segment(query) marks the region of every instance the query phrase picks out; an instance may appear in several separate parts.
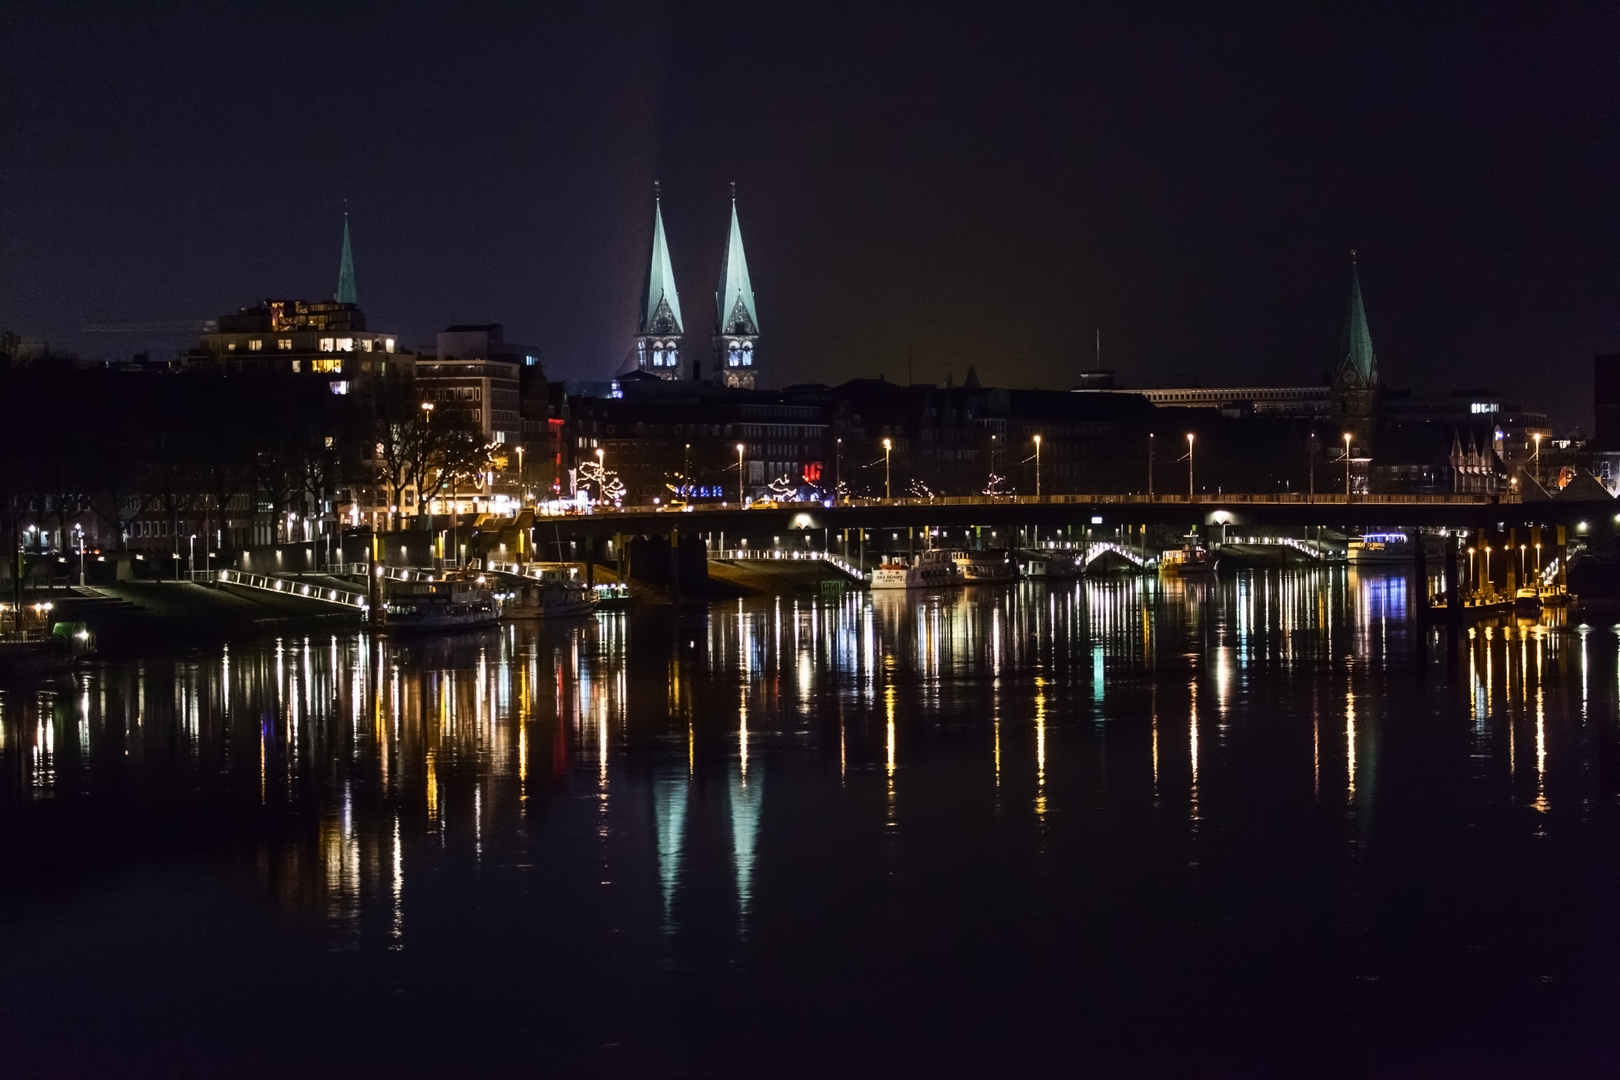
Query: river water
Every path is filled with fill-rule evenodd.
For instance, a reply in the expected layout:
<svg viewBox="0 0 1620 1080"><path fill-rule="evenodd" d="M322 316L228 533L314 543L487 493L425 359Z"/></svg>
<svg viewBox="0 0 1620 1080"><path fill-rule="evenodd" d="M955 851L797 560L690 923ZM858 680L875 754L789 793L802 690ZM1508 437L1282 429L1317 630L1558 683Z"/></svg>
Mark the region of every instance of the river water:
<svg viewBox="0 0 1620 1080"><path fill-rule="evenodd" d="M1449 638L1410 623L1405 579L1339 569L1248 575L1210 585L1138 580L738 602L701 609L650 609L429 641L289 636L94 665L59 687L0 690L0 1057L5 1075L1527 1076L1614 1075L1620 1061L1620 743L1616 717L1619 639L1609 628L1506 627Z"/></svg>

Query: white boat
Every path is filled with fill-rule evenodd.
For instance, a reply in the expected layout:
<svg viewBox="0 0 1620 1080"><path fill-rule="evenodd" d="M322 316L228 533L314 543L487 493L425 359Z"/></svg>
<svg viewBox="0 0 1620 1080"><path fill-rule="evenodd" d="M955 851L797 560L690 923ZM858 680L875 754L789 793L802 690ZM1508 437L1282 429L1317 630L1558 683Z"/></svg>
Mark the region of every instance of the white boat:
<svg viewBox="0 0 1620 1080"><path fill-rule="evenodd" d="M565 569L543 569L534 577L525 576L521 581L514 581L502 595L501 618L509 620L574 617L592 614L597 606L594 591L575 578L576 571L570 567Z"/></svg>
<svg viewBox="0 0 1620 1080"><path fill-rule="evenodd" d="M889 557L873 571L871 589L943 588L962 584L961 574L950 552L940 549L923 551L914 562L909 563L902 557Z"/></svg>
<svg viewBox="0 0 1620 1080"><path fill-rule="evenodd" d="M386 603L386 624L391 631L444 631L468 629L495 625L499 617L498 602L493 593L482 581L453 578L432 582L411 582L391 583Z"/></svg>
<svg viewBox="0 0 1620 1080"><path fill-rule="evenodd" d="M1018 569L1009 551L1003 547L979 550L954 552L953 557L965 584L989 584L1017 581Z"/></svg>
<svg viewBox="0 0 1620 1080"><path fill-rule="evenodd" d="M1368 533L1348 541L1348 560L1351 565L1363 566L1411 564L1414 560L1414 547L1405 533L1392 532L1388 533Z"/></svg>

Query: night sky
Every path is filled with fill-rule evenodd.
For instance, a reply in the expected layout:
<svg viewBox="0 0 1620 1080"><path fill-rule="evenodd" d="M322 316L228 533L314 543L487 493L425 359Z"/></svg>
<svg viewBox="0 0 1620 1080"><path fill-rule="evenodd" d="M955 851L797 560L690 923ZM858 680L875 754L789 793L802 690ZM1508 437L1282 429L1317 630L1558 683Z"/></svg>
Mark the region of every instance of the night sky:
<svg viewBox="0 0 1620 1080"><path fill-rule="evenodd" d="M539 5L342 7L283 4L0 7L0 327L93 357L188 346L186 334L86 335L83 325L210 318L268 296L329 297L335 289L344 200L350 207L361 302L372 325L419 345L450 321L501 320L510 339L538 346L552 378L606 378L628 352L650 238L652 182L660 180L689 343L706 356L731 182L736 181L770 385L877 375L937 382L974 364L987 384L1068 387L1102 331L1104 362L1127 380L1318 382L1338 346L1354 246L1385 383L1428 391L1495 383L1551 410L1556 426L1590 425L1590 355L1620 348L1619 8L1598 4L1543 12L1436 5L1279 5L1226 9L1134 4L1078 13L1063 5Z"/></svg>

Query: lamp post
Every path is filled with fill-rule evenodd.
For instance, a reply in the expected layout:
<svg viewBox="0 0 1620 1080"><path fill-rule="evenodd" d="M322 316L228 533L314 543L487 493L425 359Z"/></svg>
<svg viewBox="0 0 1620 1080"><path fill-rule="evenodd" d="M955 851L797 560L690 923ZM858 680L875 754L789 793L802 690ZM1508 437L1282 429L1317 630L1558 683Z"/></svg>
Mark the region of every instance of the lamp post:
<svg viewBox="0 0 1620 1080"><path fill-rule="evenodd" d="M739 477L738 481L739 503L740 508L744 506L744 458L745 444L739 442L736 446L738 457L738 471Z"/></svg>
<svg viewBox="0 0 1620 1080"><path fill-rule="evenodd" d="M1469 581L1471 590L1477 589L1477 582L1474 576L1474 558L1476 550L1473 546L1468 547L1469 563Z"/></svg>
<svg viewBox="0 0 1620 1080"><path fill-rule="evenodd" d="M837 505L840 496L841 484L841 449L842 439L840 437L835 440L835 473L834 504Z"/></svg>
<svg viewBox="0 0 1620 1080"><path fill-rule="evenodd" d="M524 457L524 448L520 443L517 447L517 452L519 460L518 480L520 499L519 498L520 508L526 505L527 497L525 486Z"/></svg>
<svg viewBox="0 0 1620 1080"><path fill-rule="evenodd" d="M1042 438L1038 433L1034 437L1035 455L1034 453L1036 498L1040 500L1041 494L1041 483L1040 454Z"/></svg>
<svg viewBox="0 0 1620 1080"><path fill-rule="evenodd" d="M1352 437L1350 433L1343 434L1345 446L1344 456L1345 464L1345 494L1347 501L1351 494L1351 441Z"/></svg>
<svg viewBox="0 0 1620 1080"><path fill-rule="evenodd" d="M683 487L687 489L684 494L689 498L692 485L692 479L690 471L690 444L689 442L685 444L683 463L683 471L682 475Z"/></svg>
<svg viewBox="0 0 1620 1080"><path fill-rule="evenodd" d="M1489 566L1491 549L1490 544L1485 544L1483 550L1484 555L1483 564L1484 577L1483 579L1484 591L1488 597L1494 594L1494 590L1491 579Z"/></svg>
<svg viewBox="0 0 1620 1080"><path fill-rule="evenodd" d="M1541 483L1541 476L1539 468L1539 446L1542 437L1540 433L1536 433L1532 436L1534 443L1534 466L1535 478L1538 485Z"/></svg>
<svg viewBox="0 0 1620 1080"><path fill-rule="evenodd" d="M188 538L188 569L191 580L195 582L195 544L196 534L190 534Z"/></svg>
<svg viewBox="0 0 1620 1080"><path fill-rule="evenodd" d="M892 444L890 439L884 438L883 443L885 454L884 462L885 466L885 502L891 500L890 469L890 456Z"/></svg>
<svg viewBox="0 0 1620 1080"><path fill-rule="evenodd" d="M1148 452L1147 492L1151 499L1154 494L1154 464L1155 436L1151 432L1148 436L1149 441Z"/></svg>
<svg viewBox="0 0 1620 1080"><path fill-rule="evenodd" d="M79 584L82 588L86 583L85 552L85 545L84 534L82 526L76 524L75 531L78 540L79 554Z"/></svg>
<svg viewBox="0 0 1620 1080"><path fill-rule="evenodd" d="M1188 451L1187 455L1188 469L1188 491L1190 501L1194 496L1194 461L1193 457L1194 441L1194 434L1190 432L1187 436Z"/></svg>

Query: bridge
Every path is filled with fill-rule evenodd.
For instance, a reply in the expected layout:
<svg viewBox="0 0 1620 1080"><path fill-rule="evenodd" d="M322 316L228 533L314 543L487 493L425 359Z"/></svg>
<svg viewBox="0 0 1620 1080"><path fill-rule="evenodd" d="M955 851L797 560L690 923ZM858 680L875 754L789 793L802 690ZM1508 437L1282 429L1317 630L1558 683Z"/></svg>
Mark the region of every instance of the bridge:
<svg viewBox="0 0 1620 1080"><path fill-rule="evenodd" d="M1522 500L1516 495L1453 494L1439 495L1372 494L1368 495L1276 493L1264 494L1135 495L1131 494L867 499L831 506L815 503L788 503L751 507L697 505L682 509L654 506L596 507L589 513L540 517L535 525L579 538L604 538L620 534L728 534L739 537L799 529L830 530L922 527L957 528L1173 525L1179 527L1216 524L1255 528L1325 526L1343 531L1412 527L1488 528L1564 525L1605 537L1613 532L1620 504L1612 500Z"/></svg>

